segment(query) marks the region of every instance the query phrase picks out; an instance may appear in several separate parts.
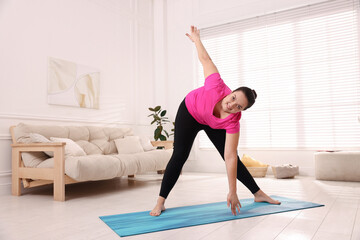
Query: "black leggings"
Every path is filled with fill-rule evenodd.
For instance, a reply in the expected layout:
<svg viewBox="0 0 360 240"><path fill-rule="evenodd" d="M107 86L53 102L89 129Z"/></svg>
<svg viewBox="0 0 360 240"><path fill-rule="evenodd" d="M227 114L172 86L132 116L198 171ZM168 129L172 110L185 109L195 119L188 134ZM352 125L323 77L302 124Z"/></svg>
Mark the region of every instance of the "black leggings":
<svg viewBox="0 0 360 240"><path fill-rule="evenodd" d="M213 129L206 125L202 125L195 120L188 111L184 101L180 104L175 121L174 144L174 148L172 156L167 165L162 182L160 193L160 196L166 198L172 189L180 175L181 170L189 155L195 138L197 134L200 130L204 130L224 160L224 154L226 134L226 130L222 129ZM241 181L252 193L256 193L260 189L244 165L238 157L237 168L237 179Z"/></svg>

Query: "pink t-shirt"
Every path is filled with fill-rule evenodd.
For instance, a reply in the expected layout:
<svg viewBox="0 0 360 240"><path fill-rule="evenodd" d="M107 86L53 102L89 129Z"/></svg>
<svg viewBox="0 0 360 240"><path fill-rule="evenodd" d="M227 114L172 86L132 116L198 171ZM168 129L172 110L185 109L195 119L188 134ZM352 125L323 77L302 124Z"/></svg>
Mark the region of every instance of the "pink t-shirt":
<svg viewBox="0 0 360 240"><path fill-rule="evenodd" d="M230 115L223 119L218 118L213 115L213 111L215 106L219 101L232 92L231 90L224 82L221 78L219 73L215 73L210 75L205 79L205 83L203 87L198 88L192 91L186 96L185 103L188 110L190 114L194 117L196 121L203 125L207 125L214 129L225 129L227 133L235 133L239 132L240 128L239 121L241 117L241 112L235 113Z"/></svg>

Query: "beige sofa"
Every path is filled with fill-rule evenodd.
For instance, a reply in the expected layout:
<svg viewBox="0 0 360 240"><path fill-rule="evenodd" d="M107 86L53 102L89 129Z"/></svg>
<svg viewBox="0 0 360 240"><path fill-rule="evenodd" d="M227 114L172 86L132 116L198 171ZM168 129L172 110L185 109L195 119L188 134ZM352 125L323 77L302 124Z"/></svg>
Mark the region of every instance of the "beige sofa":
<svg viewBox="0 0 360 240"><path fill-rule="evenodd" d="M54 184L54 200L61 201L65 201L65 184L80 182L101 180L124 176L133 176L136 174L151 171L159 171L164 170L172 154L172 142L168 141L160 142L151 142L150 146L164 146L166 149L160 149L150 148L144 150L145 146L133 134L132 129L128 128L116 128L92 126L50 126L32 125L21 123L10 128L13 142L12 147L12 194L17 196L21 195L21 180L25 188L34 187L49 184ZM34 136L40 136L47 140L34 142ZM134 144L130 145L127 139L132 140ZM127 145L120 145L127 141ZM69 147L76 147L72 149Z"/></svg>

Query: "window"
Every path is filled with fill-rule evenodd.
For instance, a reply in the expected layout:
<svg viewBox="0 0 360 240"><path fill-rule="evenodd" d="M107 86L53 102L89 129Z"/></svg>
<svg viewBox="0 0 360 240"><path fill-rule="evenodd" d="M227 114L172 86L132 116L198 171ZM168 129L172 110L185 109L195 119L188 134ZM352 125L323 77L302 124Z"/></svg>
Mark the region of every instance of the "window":
<svg viewBox="0 0 360 240"><path fill-rule="evenodd" d="M360 123L358 119L360 115L359 40L359 2L351 0L336 0L294 9L204 29L201 30L203 43L218 68L223 80L233 90L240 86L247 86L256 90L258 97L253 107L244 112L240 123L241 127L239 147L256 149L260 148L281 149L343 149L360 147ZM204 132L200 132L200 148L214 147ZM198 72L199 86L203 86L204 80L201 63Z"/></svg>

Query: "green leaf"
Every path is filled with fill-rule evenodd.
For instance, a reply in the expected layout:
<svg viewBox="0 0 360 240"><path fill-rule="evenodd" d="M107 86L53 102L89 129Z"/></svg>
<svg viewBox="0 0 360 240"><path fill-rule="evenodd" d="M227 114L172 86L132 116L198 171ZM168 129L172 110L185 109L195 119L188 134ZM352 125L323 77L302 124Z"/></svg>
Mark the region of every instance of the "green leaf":
<svg viewBox="0 0 360 240"><path fill-rule="evenodd" d="M154 118L159 121L161 120L160 117L159 118L156 114L154 117Z"/></svg>
<svg viewBox="0 0 360 240"><path fill-rule="evenodd" d="M154 115L155 114L151 114L149 115L147 116L149 117Z"/></svg>
<svg viewBox="0 0 360 240"><path fill-rule="evenodd" d="M156 111L152 108L147 108L151 111Z"/></svg>
<svg viewBox="0 0 360 240"><path fill-rule="evenodd" d="M161 108L161 106L156 106L158 107L155 107L154 111L159 111Z"/></svg>
<svg viewBox="0 0 360 240"><path fill-rule="evenodd" d="M164 135L160 135L160 137L159 137L161 141L166 141L167 139Z"/></svg>
<svg viewBox="0 0 360 240"><path fill-rule="evenodd" d="M169 137L169 135L167 131L165 129L164 131L167 137Z"/></svg>
<svg viewBox="0 0 360 240"><path fill-rule="evenodd" d="M164 117L167 112L166 110L163 110L160 115L162 116L160 117Z"/></svg>
<svg viewBox="0 0 360 240"><path fill-rule="evenodd" d="M161 132L160 127L157 127L154 134L154 138L157 139L161 136Z"/></svg>
<svg viewBox="0 0 360 240"><path fill-rule="evenodd" d="M151 124L152 125L155 121L156 123L156 119L152 121Z"/></svg>

